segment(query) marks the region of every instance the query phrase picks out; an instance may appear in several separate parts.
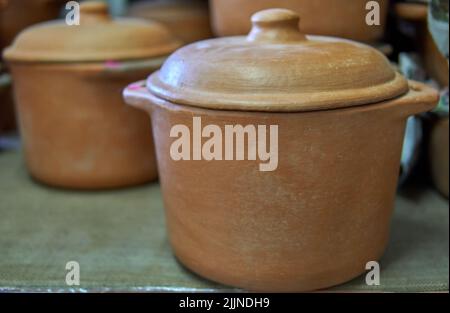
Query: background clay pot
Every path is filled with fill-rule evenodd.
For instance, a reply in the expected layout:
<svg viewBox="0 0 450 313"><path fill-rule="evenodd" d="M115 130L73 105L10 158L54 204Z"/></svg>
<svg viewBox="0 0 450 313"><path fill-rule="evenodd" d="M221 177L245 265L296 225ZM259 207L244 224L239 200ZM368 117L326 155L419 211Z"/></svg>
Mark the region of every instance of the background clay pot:
<svg viewBox="0 0 450 313"><path fill-rule="evenodd" d="M445 118L439 118L433 126L431 134L430 150L431 166L432 177L435 185L442 194L448 198L449 196L449 117Z"/></svg>
<svg viewBox="0 0 450 313"><path fill-rule="evenodd" d="M53 19L57 17L63 5L67 1L61 0L0 0L0 60L2 50L11 43L17 34L28 26L44 21ZM7 130L13 130L16 126L16 120L12 98L12 91L10 86L6 87L4 81L0 91L0 132ZM0 64L0 74L2 70Z"/></svg>
<svg viewBox="0 0 450 313"><path fill-rule="evenodd" d="M123 86L159 68L165 57L179 45L163 26L136 20L122 20L114 23L108 15L108 6L98 2L88 2L81 5L81 26L74 27L66 26L64 22L56 22L28 29L19 36L12 47L6 50L5 57L9 62L14 79L18 113L28 169L35 178L51 185L88 189L120 187L147 182L156 178L157 174L150 126L146 115L125 105L121 96ZM141 38L137 43L135 38Z"/></svg>
<svg viewBox="0 0 450 313"><path fill-rule="evenodd" d="M301 22L303 31L308 34L324 35L341 37L366 42L375 42L381 39L384 34L389 3L389 0L384 0L378 1L381 6L381 26L368 26L366 23L366 16L368 12L366 9L367 0L260 0L256 1L240 0L211 0L211 11L213 27L215 34L219 36L227 36L247 34L251 28L250 18L252 14L260 10L276 7L289 9L302 13L302 18Z"/></svg>
<svg viewBox="0 0 450 313"><path fill-rule="evenodd" d="M261 12L253 17L254 27L248 37L216 39L184 47L172 55L159 71L150 76L146 83L132 84L124 93L127 102L150 113L157 150L159 172L165 204L170 240L176 255L188 268L205 277L225 284L257 291L294 292L321 289L345 282L363 273L367 262L380 259L389 237L389 226L395 197L405 125L407 116L433 108L439 99L435 90L418 83L409 83L393 70L387 59L372 48L351 42L326 38L306 37L298 31L298 16L291 11L274 9ZM193 117L200 117L203 125L217 125L223 132L226 125L278 125L278 168L271 172L261 172L256 161L174 161L170 155L171 147L176 139L169 136L174 125L186 125L193 134Z"/></svg>
<svg viewBox="0 0 450 313"><path fill-rule="evenodd" d="M172 33L185 43L189 43L213 37L211 30L208 7L208 2L204 0L157 0L148 2L141 1L131 6L129 12L130 16L154 20L164 24Z"/></svg>
<svg viewBox="0 0 450 313"><path fill-rule="evenodd" d="M10 44L18 33L29 26L40 22L57 18L58 15L63 5L67 1L61 0L0 0L0 50L1 50Z"/></svg>
<svg viewBox="0 0 450 313"><path fill-rule="evenodd" d="M429 76L438 82L443 87L448 87L449 83L449 68L447 59L441 54L428 29L427 17L428 15L428 5L425 3L400 3L395 5L395 10L398 17L413 24L416 28L417 34L416 42L418 51L419 51L422 57L425 68Z"/></svg>

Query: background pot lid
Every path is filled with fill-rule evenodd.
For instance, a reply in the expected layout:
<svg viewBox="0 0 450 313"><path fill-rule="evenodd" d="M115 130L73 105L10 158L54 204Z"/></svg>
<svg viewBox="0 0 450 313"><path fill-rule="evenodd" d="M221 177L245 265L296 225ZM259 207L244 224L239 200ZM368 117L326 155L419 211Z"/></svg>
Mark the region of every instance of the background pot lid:
<svg viewBox="0 0 450 313"><path fill-rule="evenodd" d="M253 29L247 37L229 37L198 42L180 49L170 56L160 71L148 77L147 86L152 93L161 98L175 103L213 109L259 111L278 111L282 112L337 108L374 103L401 96L409 90L407 81L396 71L382 54L369 46L346 40L328 37L306 36L299 31L299 16L290 10L280 9L272 9L258 12L252 17Z"/></svg>
<svg viewBox="0 0 450 313"><path fill-rule="evenodd" d="M68 26L64 20L42 23L31 27L20 33L12 45L4 53L6 60L15 61L38 62L65 62L88 61L121 60L140 59L168 55L181 45L165 27L158 23L145 21L137 19L113 19L109 14L107 4L101 1L87 1L80 4L80 25Z"/></svg>

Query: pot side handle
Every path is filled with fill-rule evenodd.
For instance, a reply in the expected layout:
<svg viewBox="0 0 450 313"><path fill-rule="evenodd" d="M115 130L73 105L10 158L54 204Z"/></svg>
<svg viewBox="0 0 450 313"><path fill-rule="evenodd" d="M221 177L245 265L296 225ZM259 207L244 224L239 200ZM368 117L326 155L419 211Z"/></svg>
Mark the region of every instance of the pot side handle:
<svg viewBox="0 0 450 313"><path fill-rule="evenodd" d="M407 117L418 114L428 112L432 110L438 105L439 99L439 93L433 88L425 84L415 81L409 80L408 82L410 90L407 94L393 101L403 116Z"/></svg>
<svg viewBox="0 0 450 313"><path fill-rule="evenodd" d="M152 97L147 89L146 85L146 81L140 81L135 83L134 83L125 88L123 92L123 97L126 103L138 109L143 110L150 113L152 108L151 101Z"/></svg>

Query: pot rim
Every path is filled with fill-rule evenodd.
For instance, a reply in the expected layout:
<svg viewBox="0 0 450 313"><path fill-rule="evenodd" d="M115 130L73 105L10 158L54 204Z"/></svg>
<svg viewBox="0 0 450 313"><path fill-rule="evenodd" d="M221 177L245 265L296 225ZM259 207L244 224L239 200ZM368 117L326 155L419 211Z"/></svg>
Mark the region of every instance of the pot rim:
<svg viewBox="0 0 450 313"><path fill-rule="evenodd" d="M122 60L108 60L86 61L35 61L13 60L5 60L5 64L6 63L13 66L15 65L38 66L82 66L96 68L96 69L100 68L104 69L105 67L113 71L117 71L122 68L127 68L131 69L138 68L145 68L156 65L161 66L170 54L166 54L164 55L147 58L134 59Z"/></svg>
<svg viewBox="0 0 450 313"><path fill-rule="evenodd" d="M439 100L439 94L435 89L423 83L408 80L409 90L407 93L394 98L372 103L353 106L306 110L300 111L278 111L238 110L219 108L209 108L177 103L160 97L152 93L147 87L147 81L139 81L128 86L123 92L123 96L128 104L148 112L152 112L155 105L156 106L175 111L204 112L220 112L224 114L228 113L232 115L252 114L256 114L265 116L274 114L278 115L307 114L321 114L333 112L353 113L376 110L386 110L399 111L401 114L391 114L395 119L399 116L403 118L420 113L432 110L437 104Z"/></svg>
<svg viewBox="0 0 450 313"><path fill-rule="evenodd" d="M368 88L364 88L348 90L322 92L318 98L316 92L311 92L310 98L316 98L316 100L307 105L302 106L292 105L291 98L308 98L307 93L299 93L296 97L290 94L285 97L281 94L277 95L277 100L272 99L262 102L259 95L245 94L240 93L232 94L228 94L226 100L221 99L225 96L220 93L214 94L213 92L196 90L191 90L184 89L182 94L178 96L171 87L165 85L159 80L158 76L159 70L150 75L146 83L147 88L153 93L159 97L177 104L209 109L240 111L281 112L304 112L337 109L343 109L349 107L356 107L373 104L398 98L408 94L407 83L403 88L389 92L387 89L393 86L400 88L403 83L404 77L396 71L394 79L385 86L375 86ZM361 94L372 95L372 99L361 101ZM378 92L384 88L387 92ZM332 102L328 99L335 98ZM353 99L352 100L352 95L356 95ZM274 103L278 104L274 108Z"/></svg>

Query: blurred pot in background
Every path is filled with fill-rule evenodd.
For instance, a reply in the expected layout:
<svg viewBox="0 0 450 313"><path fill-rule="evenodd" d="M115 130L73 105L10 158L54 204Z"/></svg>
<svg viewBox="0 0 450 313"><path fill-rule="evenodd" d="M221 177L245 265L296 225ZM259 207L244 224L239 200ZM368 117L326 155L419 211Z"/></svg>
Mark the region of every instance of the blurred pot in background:
<svg viewBox="0 0 450 313"><path fill-rule="evenodd" d="M419 54L405 53L400 53L400 65L405 75L424 81L431 79L433 84L437 84L443 90L438 108L431 113L431 118L423 120L429 125L430 130L428 144L431 177L437 189L448 198L449 161L448 156L449 145L448 138L448 90L449 78L448 55L448 0L432 0L419 3L415 1L407 1L396 4L395 10L397 15L400 19L399 28L406 36L414 40L415 47ZM420 119L414 118L416 123L421 123ZM403 66L410 62L412 66ZM405 143L412 139L407 137ZM409 146L405 144L405 150Z"/></svg>
<svg viewBox="0 0 450 313"><path fill-rule="evenodd" d="M189 43L209 38L213 36L210 25L208 6L207 0L157 0L155 1L141 1L131 6L128 15L134 17L154 20L164 24L172 33L185 43Z"/></svg>
<svg viewBox="0 0 450 313"><path fill-rule="evenodd" d="M438 47L431 34L428 27L427 17L429 16L427 2L418 3L416 2L404 2L396 4L395 10L397 15L400 19L409 23L415 28L414 41L415 39L416 48L420 53L423 60L423 64L428 75L436 81L442 87L448 87L449 83L449 71L448 62L445 56L439 51ZM448 31L448 21L447 23L447 33Z"/></svg>
<svg viewBox="0 0 450 313"><path fill-rule="evenodd" d="M12 42L16 35L25 28L33 24L52 19L57 17L65 0L0 0L0 75L2 75L0 83L0 133L4 131L15 129L16 120L10 86L11 84L8 74L2 74L1 51Z"/></svg>
<svg viewBox="0 0 450 313"><path fill-rule="evenodd" d="M430 31L440 51L448 60L449 54L449 0L431 0L428 21Z"/></svg>
<svg viewBox="0 0 450 313"><path fill-rule="evenodd" d="M260 0L256 1L242 0L211 0L211 12L213 28L216 35L221 36L243 35L249 32L251 28L250 18L252 14L260 10L276 7L289 9L302 13L301 25L305 33L310 34L324 35L341 37L366 42L374 43L382 39L385 29L389 4L389 0L381 0L377 1L380 5L380 26L369 26L366 22L366 17L369 11L366 8L368 0Z"/></svg>
<svg viewBox="0 0 450 313"><path fill-rule="evenodd" d="M18 33L29 26L44 21L54 19L57 17L63 5L66 1L62 0L0 0L0 50L1 50L10 44Z"/></svg>
<svg viewBox="0 0 450 313"><path fill-rule="evenodd" d="M123 86L159 68L166 56L181 45L161 24L134 19L112 19L108 13L108 6L103 2L94 1L81 3L81 26L68 26L62 21L55 21L31 27L20 34L12 46L5 50L5 58L9 64L13 75L17 109L28 168L32 176L48 184L65 187L88 189L119 187L142 183L155 179L157 175L151 129L146 115L125 105L121 96Z"/></svg>

